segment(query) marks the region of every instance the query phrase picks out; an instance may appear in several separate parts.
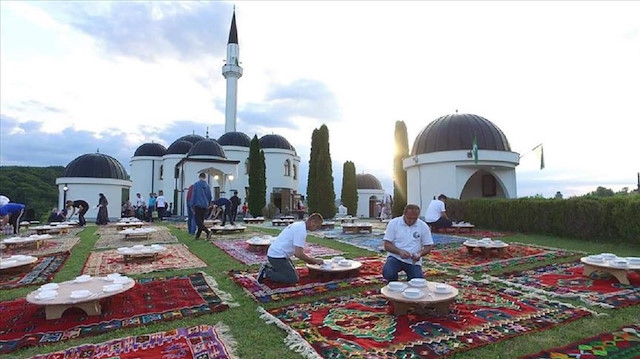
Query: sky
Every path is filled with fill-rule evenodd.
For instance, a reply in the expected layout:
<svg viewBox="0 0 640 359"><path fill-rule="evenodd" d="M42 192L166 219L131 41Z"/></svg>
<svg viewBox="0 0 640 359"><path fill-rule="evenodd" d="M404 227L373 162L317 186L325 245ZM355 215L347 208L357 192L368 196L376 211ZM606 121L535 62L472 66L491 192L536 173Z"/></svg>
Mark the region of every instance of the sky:
<svg viewBox="0 0 640 359"><path fill-rule="evenodd" d="M457 112L479 115L491 121L504 132L513 150L522 156L516 171L518 196L554 196L558 190L566 197L584 194L602 186L616 190L637 187L640 116L640 1L507 2L365 1L350 2L336 1L300 2L244 1L235 3L241 64L245 73L239 81L237 130L254 137L274 133L287 137L301 158L301 193L305 193L312 130L324 124L328 125L336 194L340 195L343 162L354 161L357 173L375 174L389 194L392 190L395 121L406 123L410 149L418 133L438 117ZM129 172L129 161L138 146L148 141L169 146L176 138L193 133L217 138L224 133L225 80L221 74L234 2L127 2L1 1L0 8L0 164L4 166L64 166L80 155L97 151L117 158ZM542 142L546 167L540 171L540 158L530 150Z"/></svg>

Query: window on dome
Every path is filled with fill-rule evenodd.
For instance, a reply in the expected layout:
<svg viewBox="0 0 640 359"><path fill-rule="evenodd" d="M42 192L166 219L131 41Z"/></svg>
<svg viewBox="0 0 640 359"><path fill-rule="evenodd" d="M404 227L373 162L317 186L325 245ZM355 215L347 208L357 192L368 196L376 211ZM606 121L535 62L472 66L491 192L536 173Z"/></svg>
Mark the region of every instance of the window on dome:
<svg viewBox="0 0 640 359"><path fill-rule="evenodd" d="M163 180L163 165L161 165L159 169L159 179L162 180Z"/></svg>
<svg viewBox="0 0 640 359"><path fill-rule="evenodd" d="M284 175L287 176L291 176L291 167L289 159L284 162Z"/></svg>
<svg viewBox="0 0 640 359"><path fill-rule="evenodd" d="M297 178L297 166L295 165L293 165L293 179L296 180Z"/></svg>
<svg viewBox="0 0 640 359"><path fill-rule="evenodd" d="M250 169L250 165L248 157L245 161L245 174L249 174Z"/></svg>

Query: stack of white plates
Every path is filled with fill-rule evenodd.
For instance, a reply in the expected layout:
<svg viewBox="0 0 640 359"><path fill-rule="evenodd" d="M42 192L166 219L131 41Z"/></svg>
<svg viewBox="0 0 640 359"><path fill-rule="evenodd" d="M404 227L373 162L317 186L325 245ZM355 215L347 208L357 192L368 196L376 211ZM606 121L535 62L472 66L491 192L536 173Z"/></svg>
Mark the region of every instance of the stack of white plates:
<svg viewBox="0 0 640 359"><path fill-rule="evenodd" d="M427 280L422 278L414 278L409 281L409 283L410 285L416 287L423 287L428 285Z"/></svg>
<svg viewBox="0 0 640 359"><path fill-rule="evenodd" d="M93 293L89 290L83 289L79 290L75 290L71 292L70 297L70 298L75 299L80 299L88 297Z"/></svg>
<svg viewBox="0 0 640 359"><path fill-rule="evenodd" d="M2 260L4 261L0 262L0 268L6 268L14 266L19 262L15 260Z"/></svg>
<svg viewBox="0 0 640 359"><path fill-rule="evenodd" d="M407 290L407 285L404 283L397 281L391 281L393 282L389 282L387 286L391 291L404 291L406 288Z"/></svg>
<svg viewBox="0 0 640 359"><path fill-rule="evenodd" d="M416 288L408 288L403 291L403 296L410 299L416 299L421 297L422 295L422 291Z"/></svg>
<svg viewBox="0 0 640 359"><path fill-rule="evenodd" d="M591 262L597 263L601 263L604 262L604 259L602 255L589 255L591 256L587 256L586 259Z"/></svg>
<svg viewBox="0 0 640 359"><path fill-rule="evenodd" d="M640 257L627 257L626 259L630 265L636 266L640 265Z"/></svg>
<svg viewBox="0 0 640 359"><path fill-rule="evenodd" d="M87 282L91 280L91 276L89 275L82 275L75 278L75 280L76 283L82 283Z"/></svg>
<svg viewBox="0 0 640 359"><path fill-rule="evenodd" d="M123 288L123 284L119 283L113 283L115 284L111 284L103 286L103 291L108 293L109 292L113 292L121 290Z"/></svg>
<svg viewBox="0 0 640 359"><path fill-rule="evenodd" d="M58 294L58 292L54 290L42 290L44 291L39 291L35 296L36 299L41 300L49 300L55 298Z"/></svg>
<svg viewBox="0 0 640 359"><path fill-rule="evenodd" d="M451 287L446 284L442 283L437 283L435 286L435 292L443 294L451 292Z"/></svg>
<svg viewBox="0 0 640 359"><path fill-rule="evenodd" d="M43 285L37 290L41 291L52 291L60 287L59 286L57 283L48 283Z"/></svg>

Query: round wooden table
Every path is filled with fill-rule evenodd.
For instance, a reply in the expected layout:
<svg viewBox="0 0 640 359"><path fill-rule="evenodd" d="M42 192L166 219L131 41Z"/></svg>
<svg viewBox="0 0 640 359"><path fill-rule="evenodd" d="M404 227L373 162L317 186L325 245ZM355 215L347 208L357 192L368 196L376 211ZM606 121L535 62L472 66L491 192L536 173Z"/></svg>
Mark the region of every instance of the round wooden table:
<svg viewBox="0 0 640 359"><path fill-rule="evenodd" d="M325 263L330 263L330 266L319 265L315 264L306 264L309 271L309 278L320 278L324 277L335 278L344 278L357 276L362 265L362 263L354 260L350 260L350 265L348 266L339 265L337 262L329 261L325 261Z"/></svg>
<svg viewBox="0 0 640 359"><path fill-rule="evenodd" d="M252 238L248 240L245 242L249 245L248 250L252 252L265 254L272 243L275 238L272 239L268 238Z"/></svg>
<svg viewBox="0 0 640 359"><path fill-rule="evenodd" d="M0 274L14 274L24 272L28 270L37 262L38 258L34 256L20 255L14 255L0 259Z"/></svg>
<svg viewBox="0 0 640 359"><path fill-rule="evenodd" d="M450 305L454 302L456 297L459 293L457 288L446 284L448 291L447 293L442 293L436 292L435 285L444 283L431 282L427 282L427 285L422 287L413 286L406 282L408 288L415 288L420 290L422 295L417 298L408 298L403 295L403 291L392 291L387 285L381 289L381 294L394 306L394 315L406 315L411 307L421 314L425 314L426 309L434 308L439 315L446 315L449 311Z"/></svg>
<svg viewBox="0 0 640 359"><path fill-rule="evenodd" d="M614 276L621 284L630 285L627 275L627 271L640 271L640 264L629 264L629 263L625 266L618 266L609 261L605 261L599 262L590 261L588 257L582 257L580 261L583 263L584 267L583 272L583 276L588 276L595 271L599 271L608 273Z"/></svg>
<svg viewBox="0 0 640 359"><path fill-rule="evenodd" d="M488 258L493 253L497 253L498 256L503 255L505 249L510 245L503 242L494 243L496 242L488 243L483 243L479 241L473 242L466 241L462 244L467 248L469 254L472 255L477 250L479 250L481 254Z"/></svg>
<svg viewBox="0 0 640 359"><path fill-rule="evenodd" d="M116 291L106 292L102 289L106 285L113 284L113 282L107 280L107 277L91 277L88 282L78 283L74 280L58 283L59 287L55 289L59 294L51 299L38 299L38 290L32 292L27 295L26 300L30 303L45 306L45 314L47 320L60 318L65 310L74 307L81 309L88 315L101 315L101 309L100 300L126 291L134 287L135 281L129 278L128 282L123 284L122 288ZM71 298L71 293L78 290L88 290L93 293L86 297L77 299Z"/></svg>

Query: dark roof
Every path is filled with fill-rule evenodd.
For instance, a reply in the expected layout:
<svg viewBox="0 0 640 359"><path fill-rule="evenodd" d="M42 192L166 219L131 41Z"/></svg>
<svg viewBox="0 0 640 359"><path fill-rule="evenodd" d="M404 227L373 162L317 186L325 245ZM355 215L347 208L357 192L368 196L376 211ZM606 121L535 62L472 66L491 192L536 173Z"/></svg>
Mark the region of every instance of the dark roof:
<svg viewBox="0 0 640 359"><path fill-rule="evenodd" d="M419 133L414 142L411 154L415 155L440 151L461 150L471 150L474 136L477 140L478 149L505 151L511 151L509 143L503 132L494 124L483 117L471 114L451 114L439 118L430 123Z"/></svg>
<svg viewBox="0 0 640 359"><path fill-rule="evenodd" d="M207 156L214 156L219 157L226 158L226 155L223 149L216 140L207 138L198 142L192 146L187 155L187 157L200 155Z"/></svg>
<svg viewBox="0 0 640 359"><path fill-rule="evenodd" d="M235 9L232 18L231 28L230 30L228 43L233 43L238 44L237 31L236 26L235 13Z"/></svg>
<svg viewBox="0 0 640 359"><path fill-rule="evenodd" d="M167 149L162 145L158 143L145 143L137 148L133 156L154 156L161 157L166 154Z"/></svg>
<svg viewBox="0 0 640 359"><path fill-rule="evenodd" d="M250 147L251 139L245 134L241 132L229 132L224 134L218 138L218 143L223 146L231 146Z"/></svg>
<svg viewBox="0 0 640 359"><path fill-rule="evenodd" d="M382 189L382 186L379 180L374 176L370 174L356 174L356 177L357 189Z"/></svg>
<svg viewBox="0 0 640 359"><path fill-rule="evenodd" d="M189 141L185 140L182 140L178 139L171 144L167 150L166 154L187 154L193 145L193 143Z"/></svg>
<svg viewBox="0 0 640 359"><path fill-rule="evenodd" d="M264 149L267 148L277 148L290 150L295 152L295 148L291 145L287 139L282 136L274 134L269 134L271 135L266 135L260 138L259 141L260 148Z"/></svg>
<svg viewBox="0 0 640 359"><path fill-rule="evenodd" d="M189 135L186 135L179 138L175 141L185 140L190 142L193 144L205 139L205 137L199 135L193 134Z"/></svg>
<svg viewBox="0 0 640 359"><path fill-rule="evenodd" d="M125 170L121 163L113 157L99 153L92 153L79 156L68 164L65 170L64 177L79 177L102 178L107 178L127 180L129 179Z"/></svg>

